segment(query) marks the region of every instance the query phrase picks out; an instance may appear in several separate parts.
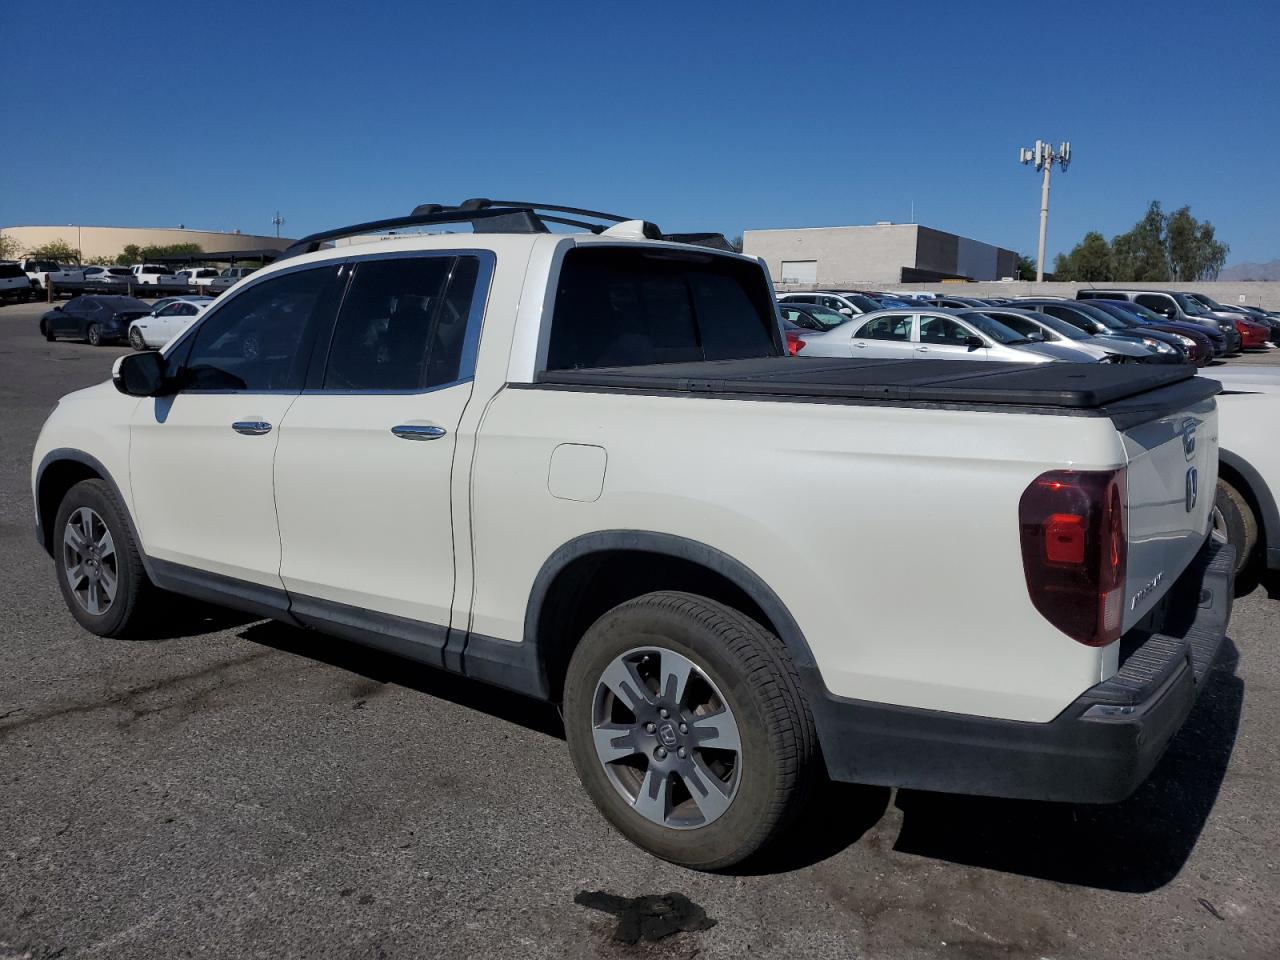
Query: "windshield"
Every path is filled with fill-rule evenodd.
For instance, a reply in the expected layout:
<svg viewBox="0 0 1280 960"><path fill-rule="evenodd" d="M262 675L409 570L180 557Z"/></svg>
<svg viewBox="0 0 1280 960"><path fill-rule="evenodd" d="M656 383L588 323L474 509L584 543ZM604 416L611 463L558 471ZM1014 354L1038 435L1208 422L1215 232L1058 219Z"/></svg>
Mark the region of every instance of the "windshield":
<svg viewBox="0 0 1280 960"><path fill-rule="evenodd" d="M860 294L844 294L845 299L864 312L870 312L881 308L877 302L871 298Z"/></svg>
<svg viewBox="0 0 1280 960"><path fill-rule="evenodd" d="M825 307L815 306L817 307L806 307L805 311L825 329L831 329L847 321L849 318L843 314Z"/></svg>
<svg viewBox="0 0 1280 960"><path fill-rule="evenodd" d="M1108 301L1114 304L1122 310L1150 323L1162 323L1167 322L1167 318L1160 316L1146 307L1131 301Z"/></svg>
<svg viewBox="0 0 1280 960"><path fill-rule="evenodd" d="M1191 300L1196 301L1205 306L1211 310L1222 311L1229 311L1231 308L1226 307L1206 295L1197 293L1187 295Z"/></svg>
<svg viewBox="0 0 1280 960"><path fill-rule="evenodd" d="M38 272L58 271L59 267L57 263L50 261L34 261L29 267L30 270Z"/></svg>
<svg viewBox="0 0 1280 960"><path fill-rule="evenodd" d="M1211 311L1201 303L1192 298L1182 294L1173 294L1172 296L1186 314L1194 316L1199 316L1206 315Z"/></svg>
<svg viewBox="0 0 1280 960"><path fill-rule="evenodd" d="M999 343L1006 344L1022 343L1027 342L1026 338L997 320L983 313L966 313L963 318L973 326L992 339Z"/></svg>
<svg viewBox="0 0 1280 960"><path fill-rule="evenodd" d="M1074 340L1089 340L1089 335L1075 326L1056 317L1038 312L1035 321L1067 339Z"/></svg>
<svg viewBox="0 0 1280 960"><path fill-rule="evenodd" d="M899 298L886 296L878 298L881 308L911 308L915 305Z"/></svg>

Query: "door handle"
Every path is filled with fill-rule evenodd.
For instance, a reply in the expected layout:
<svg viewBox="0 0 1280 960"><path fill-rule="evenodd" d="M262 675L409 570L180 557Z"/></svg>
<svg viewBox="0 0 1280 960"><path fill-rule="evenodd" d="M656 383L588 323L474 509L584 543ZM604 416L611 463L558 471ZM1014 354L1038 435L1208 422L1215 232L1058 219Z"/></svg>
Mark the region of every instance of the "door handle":
<svg viewBox="0 0 1280 960"><path fill-rule="evenodd" d="M855 342L853 346L859 349L864 349L866 345L864 342Z"/></svg>
<svg viewBox="0 0 1280 960"><path fill-rule="evenodd" d="M272 428L272 424L268 422L255 420L249 420L245 421L237 421L232 424L232 429L238 433L251 436L264 435L270 432Z"/></svg>
<svg viewBox="0 0 1280 960"><path fill-rule="evenodd" d="M445 436L447 432L445 428L436 425L420 424L405 424L391 427L392 434L399 438L419 441L432 440Z"/></svg>
<svg viewBox="0 0 1280 960"><path fill-rule="evenodd" d="M925 346L917 346L917 352L929 352L929 347Z"/></svg>

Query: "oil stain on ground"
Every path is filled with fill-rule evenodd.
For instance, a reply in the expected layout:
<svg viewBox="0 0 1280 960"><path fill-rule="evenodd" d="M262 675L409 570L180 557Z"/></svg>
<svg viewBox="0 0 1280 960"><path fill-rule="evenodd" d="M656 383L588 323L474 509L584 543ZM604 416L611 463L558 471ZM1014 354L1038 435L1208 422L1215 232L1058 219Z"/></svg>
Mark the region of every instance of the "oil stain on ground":
<svg viewBox="0 0 1280 960"><path fill-rule="evenodd" d="M613 935L614 940L632 946L642 940L657 941L678 932L696 932L711 929L717 921L707 916L706 911L681 894L672 892L662 895L648 895L630 898L618 896L601 891L579 891L574 898L574 903L610 914L619 919Z"/></svg>

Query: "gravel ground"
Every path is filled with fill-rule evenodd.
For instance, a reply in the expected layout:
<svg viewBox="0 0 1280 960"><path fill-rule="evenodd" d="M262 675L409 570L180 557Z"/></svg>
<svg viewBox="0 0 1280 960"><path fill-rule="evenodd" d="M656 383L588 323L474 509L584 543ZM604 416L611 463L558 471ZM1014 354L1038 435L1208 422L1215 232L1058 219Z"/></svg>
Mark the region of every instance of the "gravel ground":
<svg viewBox="0 0 1280 960"><path fill-rule="evenodd" d="M1280 762L1276 672L1280 664L1280 585L1238 600L1225 651L1189 722L1147 784L1120 806L1090 808L853 787L828 788L798 836L768 864L735 876L703 876L659 862L622 841L599 817L575 781L554 709L309 633L188 605L167 638L146 642L101 641L80 630L62 605L49 561L33 540L28 459L40 424L59 394L102 379L119 349L44 342L35 333L36 305L0 307L0 640L0 959L58 957L695 957L1276 957L1280 948ZM715 926L629 947L613 939L616 916L574 901L585 890L628 898L677 892L707 913Z"/></svg>

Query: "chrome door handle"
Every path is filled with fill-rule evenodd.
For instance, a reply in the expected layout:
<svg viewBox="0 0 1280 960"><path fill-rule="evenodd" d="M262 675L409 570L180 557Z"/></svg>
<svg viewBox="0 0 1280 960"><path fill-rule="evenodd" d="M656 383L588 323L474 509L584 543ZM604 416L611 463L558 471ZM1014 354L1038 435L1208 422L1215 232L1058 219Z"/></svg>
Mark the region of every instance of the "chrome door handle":
<svg viewBox="0 0 1280 960"><path fill-rule="evenodd" d="M864 349L866 345L864 342L855 342L853 347L860 349Z"/></svg>
<svg viewBox="0 0 1280 960"><path fill-rule="evenodd" d="M232 429L241 434L254 436L259 435L264 435L270 432L272 428L272 424L264 421L237 421L232 424Z"/></svg>
<svg viewBox="0 0 1280 960"><path fill-rule="evenodd" d="M446 429L436 425L414 424L392 426L391 431L398 438L421 441L438 439L446 435Z"/></svg>
<svg viewBox="0 0 1280 960"><path fill-rule="evenodd" d="M929 348L926 346L917 347L917 352L929 352Z"/></svg>

